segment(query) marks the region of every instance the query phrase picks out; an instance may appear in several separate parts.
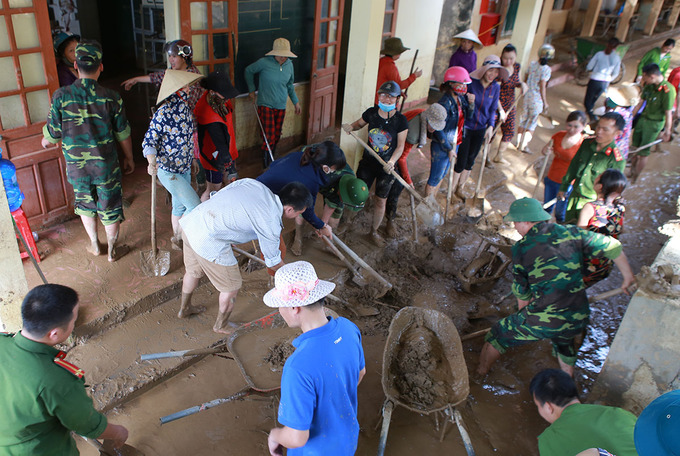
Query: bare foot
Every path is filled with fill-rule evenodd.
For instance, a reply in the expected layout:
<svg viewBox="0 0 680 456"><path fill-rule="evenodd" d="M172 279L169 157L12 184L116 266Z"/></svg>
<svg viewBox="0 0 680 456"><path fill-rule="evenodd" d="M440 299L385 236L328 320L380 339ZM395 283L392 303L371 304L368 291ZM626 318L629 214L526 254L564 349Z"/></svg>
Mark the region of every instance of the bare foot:
<svg viewBox="0 0 680 456"><path fill-rule="evenodd" d="M293 244L291 245L290 250L294 255L299 256L302 254L302 242L299 238L295 237Z"/></svg>
<svg viewBox="0 0 680 456"><path fill-rule="evenodd" d="M92 243L91 244L86 250L90 253L95 256L97 256L101 254L101 250L98 241Z"/></svg>
<svg viewBox="0 0 680 456"><path fill-rule="evenodd" d="M233 333L241 324L234 322L228 322L225 326L221 327L215 326L213 327L213 331L217 333L229 335Z"/></svg>
<svg viewBox="0 0 680 456"><path fill-rule="evenodd" d="M126 245L119 245L121 246L112 247L114 248L109 251L108 260L110 262L114 262L121 258L125 255L130 251L130 248Z"/></svg>
<svg viewBox="0 0 680 456"><path fill-rule="evenodd" d="M181 318L187 318L192 315L199 314L205 311L207 307L203 306L196 306L190 305L186 307L181 309L178 313L178 317Z"/></svg>

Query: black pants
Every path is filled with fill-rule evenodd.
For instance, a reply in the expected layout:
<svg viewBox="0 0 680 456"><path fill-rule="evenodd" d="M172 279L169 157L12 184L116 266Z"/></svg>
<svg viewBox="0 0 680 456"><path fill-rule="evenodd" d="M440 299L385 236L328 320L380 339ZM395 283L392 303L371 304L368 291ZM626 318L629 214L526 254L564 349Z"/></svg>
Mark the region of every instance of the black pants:
<svg viewBox="0 0 680 456"><path fill-rule="evenodd" d="M387 198L386 205L386 218L389 220L393 220L396 216L398 206L398 202L400 195L404 189L404 186L400 182L395 179L391 187ZM397 166L395 169L400 176L402 175Z"/></svg>
<svg viewBox="0 0 680 456"><path fill-rule="evenodd" d="M599 97L604 93L607 88L609 84L608 82L590 79L588 83L587 88L584 99L584 106L587 114L592 122L595 118L593 111L596 102Z"/></svg>
<svg viewBox="0 0 680 456"><path fill-rule="evenodd" d="M458 149L458 153L454 168L455 173L460 173L465 170L472 170L476 158L483 146L486 128L476 130L465 130L465 135Z"/></svg>

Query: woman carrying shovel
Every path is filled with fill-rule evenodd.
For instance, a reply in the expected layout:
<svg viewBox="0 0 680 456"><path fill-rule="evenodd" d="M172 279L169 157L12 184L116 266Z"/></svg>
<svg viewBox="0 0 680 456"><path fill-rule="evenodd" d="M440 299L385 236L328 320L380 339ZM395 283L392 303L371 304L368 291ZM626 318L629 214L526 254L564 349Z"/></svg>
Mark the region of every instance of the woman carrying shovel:
<svg viewBox="0 0 680 456"><path fill-rule="evenodd" d="M188 102L188 94L186 88L203 76L194 73L169 69L165 73L157 101L160 105L154 114L142 143L143 153L148 162L148 174L157 176L161 183L172 196L172 214L171 219L173 234L171 241L173 248L181 250L182 246L179 219L200 204L200 199L191 185L191 165L194 158L193 147L194 116Z"/></svg>
<svg viewBox="0 0 680 456"><path fill-rule="evenodd" d="M377 231L381 223L385 213L387 197L395 180L394 174L394 167L403 152L408 131L408 123L406 117L396 110L396 103L401 93L401 89L395 81L387 81L378 90L379 101L377 105L366 110L359 119L352 123L343 125L343 129L349 134L368 125L368 144L386 163L385 168L372 156L364 154L357 170L357 177L365 182L369 188L375 183L374 211L370 234L371 241L378 247L384 247L385 241Z"/></svg>
<svg viewBox="0 0 680 456"><path fill-rule="evenodd" d="M495 81L499 76L504 82L509 76L508 72L501 64L500 58L494 55L489 55L484 61L482 66L470 74L472 81L468 86L468 92L474 96L474 113L465 119L465 133L459 148L454 170L452 189L459 198L465 199L462 190L475 162L476 158L483 146L487 146L491 139L495 124L496 112L499 105L500 85Z"/></svg>

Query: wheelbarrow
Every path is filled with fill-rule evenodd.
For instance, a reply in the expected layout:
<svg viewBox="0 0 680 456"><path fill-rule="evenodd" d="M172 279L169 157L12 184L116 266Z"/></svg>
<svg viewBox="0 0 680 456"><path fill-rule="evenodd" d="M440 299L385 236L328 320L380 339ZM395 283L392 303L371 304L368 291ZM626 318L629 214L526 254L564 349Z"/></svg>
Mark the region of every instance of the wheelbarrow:
<svg viewBox="0 0 680 456"><path fill-rule="evenodd" d="M574 73L575 80L578 85L586 86L590 78L590 74L587 70L587 65L591 58L598 52L605 49L607 43L601 43L586 37L577 37L572 43L572 51L573 57L576 62L576 67ZM616 84L623 80L625 76L625 64L624 57L630 48L630 44L620 44L615 51L621 59L620 70L618 76L610 84Z"/></svg>
<svg viewBox="0 0 680 456"><path fill-rule="evenodd" d="M477 235L482 239L471 261L463 268L455 274L464 291L469 293L476 292L482 292L490 289L493 285L505 272L507 268L512 262L512 254L511 252L513 241L505 236L499 235L492 237L483 235L478 231L476 231Z"/></svg>
<svg viewBox="0 0 680 456"><path fill-rule="evenodd" d="M456 422L468 455L473 456L475 453L468 434L464 427L461 414L455 407L466 400L469 393L468 373L458 332L453 323L447 316L436 310L413 307L405 307L396 314L391 323L383 355L382 385L386 398L382 410L383 417L378 452L379 456L384 454L391 417L395 404L414 412L428 415L434 413L438 428L440 413L445 416L441 431L440 442L444 438L448 421Z"/></svg>
<svg viewBox="0 0 680 456"><path fill-rule="evenodd" d="M276 311L252 322L243 325L236 329L229 337L227 341L227 348L238 366L247 384L244 388L230 396L213 400L160 418L161 425L189 416L225 403L245 398L252 395L269 396L275 394L280 388L282 365L274 369L266 359L273 347L266 342L275 341L282 345L289 343L301 333L300 329L288 327L281 315ZM325 308L326 315L338 318L337 312Z"/></svg>

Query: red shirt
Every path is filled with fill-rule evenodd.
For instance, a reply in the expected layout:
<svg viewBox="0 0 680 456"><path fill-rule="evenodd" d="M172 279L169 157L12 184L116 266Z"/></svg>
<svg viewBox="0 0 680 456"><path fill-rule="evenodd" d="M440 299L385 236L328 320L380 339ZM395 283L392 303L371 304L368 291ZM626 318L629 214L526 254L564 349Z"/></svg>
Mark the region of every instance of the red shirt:
<svg viewBox="0 0 680 456"><path fill-rule="evenodd" d="M411 74L408 78L402 80L400 76L394 59L390 56L383 56L379 61L379 66L376 89L376 92L374 104L378 104L378 96L377 91L384 82L391 81L395 81L400 87L402 91L409 87L414 82L416 78L415 74Z"/></svg>
<svg viewBox="0 0 680 456"><path fill-rule="evenodd" d="M408 168L407 163L407 158L413 146L414 145L406 141L403 152L397 162L400 173L403 178L409 185L413 184ZM403 113L407 120L410 121L414 118L422 113L426 109L422 108L411 110Z"/></svg>
<svg viewBox="0 0 680 456"><path fill-rule="evenodd" d="M577 152L584 138L582 134L580 140L573 146L568 149L562 149L562 141L567 131L561 131L552 136L554 157L550 168L548 172L547 177L554 182L561 183L563 178L566 174L568 168L571 161Z"/></svg>
<svg viewBox="0 0 680 456"><path fill-rule="evenodd" d="M676 89L676 94L680 89L680 67L677 67L672 70L668 78L668 82ZM677 107L675 103L674 105L674 109L678 108Z"/></svg>

